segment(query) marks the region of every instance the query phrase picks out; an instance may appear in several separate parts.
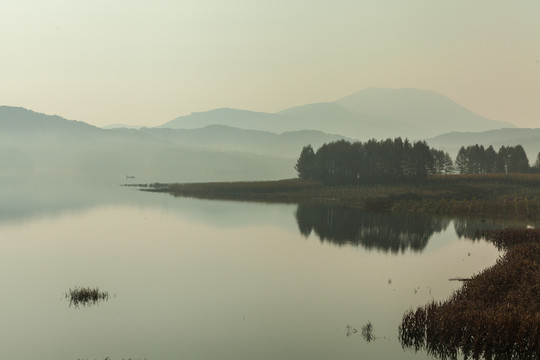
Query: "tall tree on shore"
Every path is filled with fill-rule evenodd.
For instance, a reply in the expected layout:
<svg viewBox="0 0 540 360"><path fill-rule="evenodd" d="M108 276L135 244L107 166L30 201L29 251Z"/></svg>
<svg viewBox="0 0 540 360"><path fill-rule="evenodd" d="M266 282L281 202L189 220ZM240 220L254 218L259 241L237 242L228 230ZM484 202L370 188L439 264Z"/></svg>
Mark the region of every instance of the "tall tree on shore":
<svg viewBox="0 0 540 360"><path fill-rule="evenodd" d="M531 171L536 173L540 173L540 151L538 154L535 162L531 168Z"/></svg>
<svg viewBox="0 0 540 360"><path fill-rule="evenodd" d="M499 173L507 173L508 171L508 167L507 167L510 154L510 147L501 146L497 154L496 163L496 172Z"/></svg>
<svg viewBox="0 0 540 360"><path fill-rule="evenodd" d="M308 145L303 147L303 148L295 166L295 170L297 171L299 178L304 179L314 179L316 176L316 160L314 151L311 145Z"/></svg>
<svg viewBox="0 0 540 360"><path fill-rule="evenodd" d="M458 152L455 162L456 170L461 174L465 174L469 173L469 167L468 163L469 163L468 159L467 152L464 146L462 146Z"/></svg>
<svg viewBox="0 0 540 360"><path fill-rule="evenodd" d="M529 162L526 153L521 145L517 145L511 149L510 155L508 159L507 168L509 173L524 173L529 171Z"/></svg>
<svg viewBox="0 0 540 360"><path fill-rule="evenodd" d="M413 159L414 177L419 178L425 178L429 175L434 174L434 161L429 147L425 141L419 141L414 143L413 148Z"/></svg>
<svg viewBox="0 0 540 360"><path fill-rule="evenodd" d="M431 149L431 153L434 161L434 166L435 174L443 174L444 172L444 168L445 154L442 150Z"/></svg>
<svg viewBox="0 0 540 360"><path fill-rule="evenodd" d="M484 154L483 168L485 173L492 173L496 172L496 164L497 154L494 149L491 145L489 147L485 149Z"/></svg>
<svg viewBox="0 0 540 360"><path fill-rule="evenodd" d="M447 174L445 175L451 174L455 172L455 168L454 163L448 153L445 153L443 163L443 174Z"/></svg>

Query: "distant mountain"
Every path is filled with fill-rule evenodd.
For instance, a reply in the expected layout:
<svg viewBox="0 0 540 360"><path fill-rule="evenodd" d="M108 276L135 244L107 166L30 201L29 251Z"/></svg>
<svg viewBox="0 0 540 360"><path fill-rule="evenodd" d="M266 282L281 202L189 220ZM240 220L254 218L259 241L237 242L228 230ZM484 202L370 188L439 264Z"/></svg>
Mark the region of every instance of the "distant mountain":
<svg viewBox="0 0 540 360"><path fill-rule="evenodd" d="M275 179L295 176L294 164L303 146L310 144L316 149L325 143L345 138L349 140L402 136L412 139L428 138L431 146L444 149L455 155L460 146L478 143L495 146L523 144L532 163L540 149L540 129L509 129L491 130L500 127L511 127L511 124L495 121L479 116L437 93L430 91L407 89L395 90L370 88L331 103L319 103L293 107L274 114L232 109L220 109L183 116L156 128L131 129L121 125L111 129L102 129L85 123L14 107L0 106L0 178L7 174L31 175L74 176L85 179L116 179L125 174L134 175L142 181L202 181ZM434 137L444 131L448 134Z"/></svg>
<svg viewBox="0 0 540 360"><path fill-rule="evenodd" d="M36 112L20 107L0 106L0 127L3 132L21 132L23 131L27 133L68 131L79 132L100 132L99 128L80 121L68 120L56 115L48 115Z"/></svg>
<svg viewBox="0 0 540 360"><path fill-rule="evenodd" d="M333 102L311 104L294 107L274 113L269 113L230 109L219 109L182 116L160 126L164 128L177 128L189 129L212 125L223 125L247 129L267 131L278 133L299 130L318 130L328 133L341 134L348 137L363 140L371 138L406 137L413 139L422 139L453 131L484 131L493 129L514 127L509 123L492 120L478 115L447 98L433 91L412 89L391 89L369 88Z"/></svg>
<svg viewBox="0 0 540 360"><path fill-rule="evenodd" d="M482 132L455 132L443 134L426 140L430 146L448 151L454 158L461 146L467 146L477 144L487 146L492 145L496 151L502 146L509 146L522 145L526 151L531 165L536 159L537 154L540 152L540 129L508 128L504 129L493 130Z"/></svg>
<svg viewBox="0 0 540 360"><path fill-rule="evenodd" d="M215 125L197 129L144 128L140 129L115 128L106 130L80 122L43 114L20 108L0 107L0 177L7 175L30 176L72 176L90 181L118 179L125 174L135 175L139 181L184 181L259 180L295 177L294 164L303 146L310 143L317 148L324 143L340 139L340 135L330 135L317 131L299 131L280 134Z"/></svg>
<svg viewBox="0 0 540 360"><path fill-rule="evenodd" d="M427 90L409 89L398 89L368 88L335 101L339 105L356 112L398 120L415 127L419 134L410 137L421 138L430 137L453 131L484 131L494 129L515 127L510 123L492 120L478 115L436 92Z"/></svg>
<svg viewBox="0 0 540 360"><path fill-rule="evenodd" d="M139 130L140 133L150 136L168 144L193 148L201 148L219 151L235 151L286 158L297 158L303 146L311 144L315 149L329 142L344 139L342 135L332 135L314 130L306 130L287 132L280 134L265 131L241 129L223 125L211 125L203 128L195 129L144 128Z"/></svg>
<svg viewBox="0 0 540 360"><path fill-rule="evenodd" d="M139 129L144 127L142 126L131 125L121 124L111 124L104 126L101 128L109 130L110 129L124 128L129 129Z"/></svg>
<svg viewBox="0 0 540 360"><path fill-rule="evenodd" d="M227 108L222 108L203 112L197 112L186 116L182 116L168 122L158 127L161 128L194 129L204 127L210 125L224 125L237 128L266 131L278 133L289 131L307 129L296 126L293 119L277 114Z"/></svg>
<svg viewBox="0 0 540 360"><path fill-rule="evenodd" d="M398 136L409 137L413 134L418 134L416 127L395 119L374 115L370 115L354 111L336 103L315 103L306 105L294 107L280 111L278 114L294 118L294 122L301 128L322 130L323 132L344 134L354 138L364 140L372 138L384 138L392 136Z"/></svg>

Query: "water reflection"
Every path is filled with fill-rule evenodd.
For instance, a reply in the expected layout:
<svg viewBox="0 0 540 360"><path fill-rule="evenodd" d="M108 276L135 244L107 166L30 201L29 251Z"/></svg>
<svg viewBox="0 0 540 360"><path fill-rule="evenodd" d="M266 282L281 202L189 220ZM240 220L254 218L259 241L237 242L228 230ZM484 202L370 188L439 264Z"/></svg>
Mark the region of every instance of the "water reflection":
<svg viewBox="0 0 540 360"><path fill-rule="evenodd" d="M296 218L300 233L306 237L314 232L322 242L326 241L340 246L345 245L361 246L367 249L374 249L386 252L397 253L402 253L408 250L418 252L423 250L433 234L446 230L451 220L447 218L408 214L392 214L372 213L356 208L319 205L307 205L299 204L296 213Z"/></svg>
<svg viewBox="0 0 540 360"><path fill-rule="evenodd" d="M452 221L457 237L472 240L477 238L476 234L481 230L491 230L512 227L525 228L528 224L524 221L519 221L508 219L487 220L480 218L454 218L416 214L401 213L397 214L389 213L373 213L358 208L327 205L299 204L295 214L299 231L304 237L308 237L312 232L318 236L321 242L328 242L340 246L346 245L361 246L366 249L394 253L392 254L402 253L406 251L419 252L423 251L434 234L445 231Z"/></svg>
<svg viewBox="0 0 540 360"><path fill-rule="evenodd" d="M296 205L262 204L175 198L165 194L150 194L112 185L102 187L71 183L67 180L42 187L29 183L0 186L0 260L3 291L0 335L6 345L0 351L0 358L74 359L79 358L104 359L104 353L117 360L127 353L154 359L199 358L261 359L292 358L326 359L331 358L414 359L427 357L403 351L397 339L397 327L406 308L448 296L457 284L447 281L452 276L468 276L492 264L499 253L483 242L457 241L448 220L432 220L428 217L368 214L355 210L311 208ZM129 301L110 301L88 309L69 309L66 300L57 298L75 284L97 284ZM360 240L351 241L355 236L373 249L424 249L421 257L409 250L398 258L375 251L356 251ZM326 241L349 246L319 246L319 240L302 241L295 217L299 219L304 233L322 234ZM362 327L370 319L374 327L372 335L378 339L368 344L362 336ZM448 231L430 244L426 245L432 233L448 226ZM351 339L343 335L346 323L359 329ZM344 227L344 233L333 234L338 227ZM34 347L25 346L30 338L35 342ZM347 215L351 224L338 217ZM237 339L246 339L240 348Z"/></svg>
<svg viewBox="0 0 540 360"><path fill-rule="evenodd" d="M456 234L459 238L464 238L474 240L478 238L478 232L488 230L497 230L507 228L527 228L531 223L531 221L510 219L500 219L492 220L469 218L454 218L453 221Z"/></svg>

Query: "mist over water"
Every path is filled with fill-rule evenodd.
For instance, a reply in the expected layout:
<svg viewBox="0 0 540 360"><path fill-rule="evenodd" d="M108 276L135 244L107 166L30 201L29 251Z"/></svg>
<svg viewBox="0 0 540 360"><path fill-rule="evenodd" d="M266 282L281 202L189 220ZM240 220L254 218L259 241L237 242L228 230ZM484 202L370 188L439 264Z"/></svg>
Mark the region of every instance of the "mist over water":
<svg viewBox="0 0 540 360"><path fill-rule="evenodd" d="M464 4L446 1L322 1L246 2L225 1L89 2L0 1L0 29L2 33L0 113L0 359L131 359L434 359L430 354L402 349L397 329L406 310L448 298L464 280L494 264L504 254L478 236L478 230L540 226L539 220L511 220L537 218L540 210L536 173L540 173L540 57L536 50L540 39L540 2L475 1ZM266 199L305 199L326 204L290 204L200 200L140 191L135 184L157 190L159 184L284 180L252 186ZM246 185L195 186L217 197L221 186L254 198ZM351 202L373 209L393 208L392 213L378 213L337 205ZM321 180L320 196L305 195L311 182ZM425 212L471 214L467 217L430 216ZM422 184L416 181L444 174L448 178ZM384 185L351 190L346 184ZM395 181L396 189L383 189Z"/></svg>
<svg viewBox="0 0 540 360"><path fill-rule="evenodd" d="M75 359L80 358L141 358L154 359L185 358L267 359L284 358L427 358L426 354L403 351L397 339L397 329L404 311L411 307L422 305L431 299L444 299L461 284L447 280L453 277L467 277L493 264L500 254L494 247L482 241L471 241L463 223L459 225L461 240L456 232L458 220L378 214L321 206L265 204L175 198L165 194L146 193L113 184L106 186L87 186L61 181L43 186L18 181L10 187L4 185L2 196L8 209L0 213L0 258L3 289L1 335L5 342L0 351L1 358ZM109 294L108 299L90 307L71 308L63 295L75 286L98 288ZM369 320L376 340L367 343L359 331ZM347 337L347 326L359 330ZM31 338L34 346L23 346Z"/></svg>

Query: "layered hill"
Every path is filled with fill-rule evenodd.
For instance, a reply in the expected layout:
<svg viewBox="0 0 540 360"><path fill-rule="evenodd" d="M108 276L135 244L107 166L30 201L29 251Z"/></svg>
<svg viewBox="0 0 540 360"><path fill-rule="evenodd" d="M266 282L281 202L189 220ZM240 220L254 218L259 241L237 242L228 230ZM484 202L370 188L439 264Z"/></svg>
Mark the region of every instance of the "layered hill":
<svg viewBox="0 0 540 360"><path fill-rule="evenodd" d="M7 174L50 176L72 176L88 179L117 180L127 174L136 176L141 181L202 181L276 179L295 176L294 164L303 146L309 143L316 147L341 138L337 135L330 135L315 131L302 131L278 134L220 126L209 126L204 128L185 130L143 128L138 130L122 128L105 130L80 122L38 113L23 108L0 107L0 176Z"/></svg>
<svg viewBox="0 0 540 360"><path fill-rule="evenodd" d="M514 128L501 129L479 132L453 132L440 135L426 140L430 146L448 151L454 158L461 146L467 146L477 144L487 146L492 145L496 151L502 146L510 146L521 145L523 146L532 165L536 159L536 157L540 151L540 129Z"/></svg>
<svg viewBox="0 0 540 360"><path fill-rule="evenodd" d="M340 99L335 102L353 111L398 120L413 127L419 134L414 138L426 138L453 131L474 132L515 127L510 123L492 120L474 113L453 101L434 91L414 89L394 89L368 88Z"/></svg>
<svg viewBox="0 0 540 360"><path fill-rule="evenodd" d="M232 109L218 109L179 117L160 126L164 128L179 128L188 129L211 125L223 125L242 128L275 132L302 130L317 130L329 133L341 134L348 137L364 140L371 138L406 137L413 139L422 139L453 131L465 131L472 132L514 127L509 123L492 120L474 113L453 101L434 91L411 89L391 89L369 88L332 102L309 104L290 108L274 113L269 113Z"/></svg>

